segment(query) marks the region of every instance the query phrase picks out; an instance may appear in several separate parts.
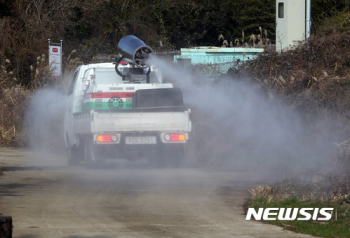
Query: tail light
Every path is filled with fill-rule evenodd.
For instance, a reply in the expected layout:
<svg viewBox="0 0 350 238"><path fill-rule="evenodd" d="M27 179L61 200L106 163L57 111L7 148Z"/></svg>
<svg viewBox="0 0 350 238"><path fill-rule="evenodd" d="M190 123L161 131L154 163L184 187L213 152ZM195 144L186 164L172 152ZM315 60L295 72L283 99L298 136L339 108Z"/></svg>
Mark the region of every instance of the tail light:
<svg viewBox="0 0 350 238"><path fill-rule="evenodd" d="M165 134L164 136L164 140L168 142L179 141L184 141L186 140L186 136L183 134Z"/></svg>
<svg viewBox="0 0 350 238"><path fill-rule="evenodd" d="M100 142L117 142L119 138L118 137L117 135L98 135L97 137L97 141Z"/></svg>

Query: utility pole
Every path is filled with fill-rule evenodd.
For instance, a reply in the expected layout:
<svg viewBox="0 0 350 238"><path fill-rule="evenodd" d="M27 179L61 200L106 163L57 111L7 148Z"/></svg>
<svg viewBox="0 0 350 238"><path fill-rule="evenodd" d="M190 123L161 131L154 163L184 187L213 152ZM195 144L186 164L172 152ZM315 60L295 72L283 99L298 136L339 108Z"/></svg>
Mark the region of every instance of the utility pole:
<svg viewBox="0 0 350 238"><path fill-rule="evenodd" d="M306 32L305 37L306 35L306 41L310 40L311 28L311 0L306 0Z"/></svg>

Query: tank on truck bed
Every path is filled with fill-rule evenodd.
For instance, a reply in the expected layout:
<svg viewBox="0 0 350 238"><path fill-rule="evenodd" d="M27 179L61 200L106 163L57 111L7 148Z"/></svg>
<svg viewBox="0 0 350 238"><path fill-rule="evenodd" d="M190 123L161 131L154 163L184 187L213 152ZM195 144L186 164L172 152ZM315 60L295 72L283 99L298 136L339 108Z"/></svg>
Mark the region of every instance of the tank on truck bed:
<svg viewBox="0 0 350 238"><path fill-rule="evenodd" d="M190 110L183 103L181 90L168 83L163 83L163 78L160 71L153 67L146 64L153 51L145 46L143 42L133 36L126 36L126 42L136 38L139 44L135 49L133 60L130 55L125 59L122 54L120 59L116 64L108 63L83 65L77 68L73 75L67 95L68 101L64 123L64 133L67 150L68 165L78 165L84 161L86 168L96 168L107 159L120 158L135 160L145 156L153 166L161 167L167 164L178 167L184 156L184 146L188 141L191 128L191 122L189 118ZM146 49L147 58L134 55L143 53Z"/></svg>

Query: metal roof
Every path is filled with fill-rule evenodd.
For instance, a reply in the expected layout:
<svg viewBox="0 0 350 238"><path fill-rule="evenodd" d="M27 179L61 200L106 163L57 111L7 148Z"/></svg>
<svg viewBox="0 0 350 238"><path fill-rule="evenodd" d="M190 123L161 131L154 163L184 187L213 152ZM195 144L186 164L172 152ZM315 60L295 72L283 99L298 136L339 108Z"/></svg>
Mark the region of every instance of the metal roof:
<svg viewBox="0 0 350 238"><path fill-rule="evenodd" d="M181 53L205 53L244 53L242 52L251 53L257 53L264 52L264 49L262 48L255 48L235 47L218 47L204 46L200 46L202 47L183 48L181 48Z"/></svg>

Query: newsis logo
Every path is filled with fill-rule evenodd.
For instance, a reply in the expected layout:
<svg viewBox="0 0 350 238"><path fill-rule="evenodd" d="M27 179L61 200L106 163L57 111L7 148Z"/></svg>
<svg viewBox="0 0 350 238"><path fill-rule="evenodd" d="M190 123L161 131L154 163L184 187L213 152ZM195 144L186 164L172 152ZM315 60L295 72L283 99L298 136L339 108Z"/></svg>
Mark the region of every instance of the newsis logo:
<svg viewBox="0 0 350 238"><path fill-rule="evenodd" d="M300 208L294 208L292 213L292 208L259 208L257 213L254 208L249 208L247 213L246 220L251 220L252 215L256 220L274 221L272 220L295 220L306 221L311 219L321 221L326 221L330 220L332 216L330 211L333 211L333 208L304 208L298 209Z"/></svg>

